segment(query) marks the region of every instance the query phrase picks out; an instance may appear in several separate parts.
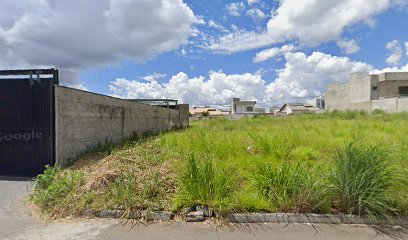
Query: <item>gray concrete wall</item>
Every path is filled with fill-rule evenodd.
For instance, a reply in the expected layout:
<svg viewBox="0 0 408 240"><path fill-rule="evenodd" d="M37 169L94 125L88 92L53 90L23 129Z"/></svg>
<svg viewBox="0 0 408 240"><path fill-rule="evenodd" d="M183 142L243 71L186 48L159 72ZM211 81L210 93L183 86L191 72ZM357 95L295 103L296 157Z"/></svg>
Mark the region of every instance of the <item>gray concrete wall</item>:
<svg viewBox="0 0 408 240"><path fill-rule="evenodd" d="M348 86L348 90L347 88L348 93L349 103L355 103L366 102L371 100L371 77L370 75L366 75L361 77L355 77L355 75L354 75L347 84Z"/></svg>
<svg viewBox="0 0 408 240"><path fill-rule="evenodd" d="M382 99L373 101L373 109L371 110L380 109L381 109L387 112L393 113L402 112L408 111L408 98L388 98L386 99Z"/></svg>
<svg viewBox="0 0 408 240"><path fill-rule="evenodd" d="M379 81L385 81L392 80L390 81L403 80L407 80L408 78L408 72L386 72L388 73L383 73L379 74Z"/></svg>
<svg viewBox="0 0 408 240"><path fill-rule="evenodd" d="M333 105L328 108L326 108L326 110L331 111L335 110L342 111L365 111L369 112L372 111L372 107L373 105L372 101L370 101L366 102L352 103L337 105Z"/></svg>
<svg viewBox="0 0 408 240"><path fill-rule="evenodd" d="M408 98L401 98L397 100L397 111L399 112L403 112L408 111Z"/></svg>
<svg viewBox="0 0 408 240"><path fill-rule="evenodd" d="M380 109L390 113L397 112L397 98L388 98L390 99L373 100L373 105L372 110Z"/></svg>
<svg viewBox="0 0 408 240"><path fill-rule="evenodd" d="M330 111L331 110L353 110L356 108L363 108L365 109L370 108L367 102L371 101L372 97L371 86L373 81L370 75L360 73L351 75L350 81L346 83L336 83L329 85L325 96L326 102L326 109Z"/></svg>
<svg viewBox="0 0 408 240"><path fill-rule="evenodd" d="M334 84L329 85L325 95L326 103L326 109L330 111L337 109L342 106L348 103L349 102L349 98L348 93L349 93L347 84L334 83Z"/></svg>
<svg viewBox="0 0 408 240"><path fill-rule="evenodd" d="M391 80L387 81L383 81L379 83L379 98L388 98L399 97L399 87L404 86L408 86L408 80Z"/></svg>
<svg viewBox="0 0 408 240"><path fill-rule="evenodd" d="M189 123L189 108L188 104L184 104L180 105L180 110L175 110L133 102L106 96L64 87L56 86L55 90L56 94L56 150L57 154L56 159L59 164L63 166L67 165L85 151L90 148L95 146L99 143L104 143L108 141L118 142L134 133L141 135L146 132L151 132L155 134L175 128L187 127Z"/></svg>

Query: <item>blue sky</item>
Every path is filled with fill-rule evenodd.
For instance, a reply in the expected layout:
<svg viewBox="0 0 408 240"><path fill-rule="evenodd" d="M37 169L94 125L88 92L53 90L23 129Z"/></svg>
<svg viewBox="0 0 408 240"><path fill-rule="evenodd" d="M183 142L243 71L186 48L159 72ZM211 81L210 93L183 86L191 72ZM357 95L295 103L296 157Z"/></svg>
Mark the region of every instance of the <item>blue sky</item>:
<svg viewBox="0 0 408 240"><path fill-rule="evenodd" d="M25 0L19 3L9 0L0 0L0 52L4 56L0 63L1 68L52 66L56 65L61 69L63 84L95 92L126 98L175 98L194 105L226 105L231 97L250 98L269 105L276 105L290 101L307 101L323 94L327 84L337 81L346 81L349 74L356 71L395 71L408 70L408 13L408 0L381 0L375 1L353 0L305 0L301 2L294 0L271 1L261 0L224 1L218 0L199 1L189 0L114 0L92 1L88 4L75 1L68 5L61 0ZM42 29L35 33L26 33L27 28Z"/></svg>

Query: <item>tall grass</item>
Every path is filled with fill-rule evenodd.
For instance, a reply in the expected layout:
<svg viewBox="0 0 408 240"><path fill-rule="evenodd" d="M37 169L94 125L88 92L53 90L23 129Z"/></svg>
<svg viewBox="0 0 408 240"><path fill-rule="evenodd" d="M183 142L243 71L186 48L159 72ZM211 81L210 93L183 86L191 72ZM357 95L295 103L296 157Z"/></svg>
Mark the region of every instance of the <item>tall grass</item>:
<svg viewBox="0 0 408 240"><path fill-rule="evenodd" d="M255 180L258 190L276 206L279 211L309 213L313 212L318 213L327 211L327 197L326 184L324 176L318 175L321 171L321 168L315 167L316 168L307 169L306 165L301 163L284 162L280 163L270 164L260 167L259 171L255 176Z"/></svg>
<svg viewBox="0 0 408 240"><path fill-rule="evenodd" d="M195 122L188 129L165 133L159 136L132 136L121 145L100 146L89 153L93 155L84 158L69 169L49 168L37 181L37 186L33 198L37 204L47 210L53 209L71 212L86 208L96 210L111 208L132 209L177 209L199 205L208 205L222 212L243 211L264 211L319 212L348 213L381 217L389 214L408 214L408 184L404 185L408 171L408 128L404 127L408 119L408 113L390 114L379 112L369 114L362 112L333 112L322 114L281 118L260 117L255 119L242 119L238 121L223 119ZM359 138L367 144L343 144Z"/></svg>
<svg viewBox="0 0 408 240"><path fill-rule="evenodd" d="M281 135L276 134L272 135L273 134L266 134L249 132L249 136L253 141L255 145L256 150L261 153L274 156L276 159L283 160L289 159L294 146L291 140Z"/></svg>
<svg viewBox="0 0 408 240"><path fill-rule="evenodd" d="M221 213L228 204L228 199L234 191L233 174L221 168L217 168L213 161L207 157L201 161L192 155L188 158L188 162L182 172L180 182L180 190L175 202L176 208L196 206L201 205L213 207Z"/></svg>
<svg viewBox="0 0 408 240"><path fill-rule="evenodd" d="M388 216L397 214L396 203L397 196L393 194L393 188L399 185L399 179L398 170L394 168L388 151L378 145L366 145L355 142L352 142L337 150L334 156L334 170L331 179L333 190L333 195L334 207L343 212L359 215L365 215L371 218L383 218Z"/></svg>
<svg viewBox="0 0 408 240"><path fill-rule="evenodd" d="M166 201L162 201L166 196L166 189L162 179L159 177L158 172L153 172L149 171L148 173L143 175L133 170L125 171L111 184L111 186L105 195L105 200L104 204L111 207L129 210L132 209L139 209L162 210L170 206L166 206Z"/></svg>

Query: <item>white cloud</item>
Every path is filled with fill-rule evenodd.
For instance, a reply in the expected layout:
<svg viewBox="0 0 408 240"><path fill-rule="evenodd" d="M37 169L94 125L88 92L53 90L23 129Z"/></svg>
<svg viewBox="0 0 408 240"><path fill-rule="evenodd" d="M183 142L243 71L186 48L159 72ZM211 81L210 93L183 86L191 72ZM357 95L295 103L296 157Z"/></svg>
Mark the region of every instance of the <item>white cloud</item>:
<svg viewBox="0 0 408 240"><path fill-rule="evenodd" d="M265 87L265 82L260 75L247 73L245 74L239 74L227 75L221 72L210 72L208 79L204 77L189 78L185 73L181 72L176 75L172 76L168 83L160 84L155 81L144 83L123 79L117 79L111 83L110 88L113 95L125 98L173 98L178 99L183 102L195 105L223 105L228 104L231 98L236 96L248 99L262 100Z"/></svg>
<svg viewBox="0 0 408 240"><path fill-rule="evenodd" d="M352 54L357 52L361 49L356 40L352 39L350 40L341 40L337 42L337 45L342 49L344 53L348 54Z"/></svg>
<svg viewBox="0 0 408 240"><path fill-rule="evenodd" d="M233 2L231 3L226 5L227 12L232 16L240 16L242 11L246 10L245 9L245 6L243 2Z"/></svg>
<svg viewBox="0 0 408 240"><path fill-rule="evenodd" d="M167 76L166 74L154 73L143 77L142 78L142 79L148 82L156 81L161 78L163 78Z"/></svg>
<svg viewBox="0 0 408 240"><path fill-rule="evenodd" d="M110 87L112 95L125 98L174 98L193 105L227 105L232 97L240 97L243 99L252 99L272 105L280 104L289 101L300 101L302 102L324 93L327 85L336 81L347 81L350 73L373 70L373 68L367 64L360 62L354 62L346 57L338 57L318 52L316 52L308 56L300 52L285 54L286 63L284 67L278 71L277 77L272 83L268 84L261 76L262 70L254 74L249 73L243 74L234 74L228 75L222 72L210 72L208 78L202 76L191 78L182 72L172 76L168 83L159 84L157 81L145 82L133 81L125 79L117 79L110 84Z"/></svg>
<svg viewBox="0 0 408 240"><path fill-rule="evenodd" d="M324 42L339 40L342 33L346 28L358 23L367 23L372 22L372 18L390 7L391 0L379 0L375 1L357 0L345 0L341 1L335 0L281 0L279 8L274 11L266 27L263 31L254 31L240 32L227 34L216 40L209 43L209 48L215 52L230 53L263 47L293 39L299 39L301 43L314 47Z"/></svg>
<svg viewBox="0 0 408 240"><path fill-rule="evenodd" d="M323 94L328 84L339 81L340 82L344 82L348 80L350 74L354 72L366 72L373 69L370 65L360 62L354 62L349 59L350 58L333 56L319 52L315 52L309 56L308 56L301 52L294 53L288 53L285 55L286 63L284 68L278 70L278 75L274 82L268 85L266 90L267 102L302 102L306 99L314 98Z"/></svg>
<svg viewBox="0 0 408 240"><path fill-rule="evenodd" d="M206 23L206 22L202 16L198 17L197 18L196 24L201 25L205 25Z"/></svg>
<svg viewBox="0 0 408 240"><path fill-rule="evenodd" d="M264 12L257 8L252 8L248 10L247 9L246 14L250 17L255 21L258 22L268 17L269 16L264 13Z"/></svg>
<svg viewBox="0 0 408 240"><path fill-rule="evenodd" d="M61 0L21 0L17 1L5 0L0 0L0 52L2 56L0 62L0 67L8 67L6 62L15 61L14 67L49 66L56 66L78 72L80 69L103 66L107 64L113 64L125 60L143 61L157 54L176 49L182 44L187 43L187 38L194 33L193 25L203 23L194 16L193 11L181 0L158 0L154 1L138 0L73 0L69 1ZM60 78L61 80L69 83L75 79Z"/></svg>
<svg viewBox="0 0 408 240"><path fill-rule="evenodd" d="M75 83L67 85L72 88L73 88L85 91L89 91L89 89L87 87L80 83Z"/></svg>
<svg viewBox="0 0 408 240"><path fill-rule="evenodd" d="M256 3L259 3L260 0L247 0L248 5L252 5Z"/></svg>
<svg viewBox="0 0 408 240"><path fill-rule="evenodd" d="M408 41L404 43L406 52L406 56L408 56Z"/></svg>
<svg viewBox="0 0 408 240"><path fill-rule="evenodd" d="M393 66L395 67L388 67L380 70L376 69L372 71L369 72L372 74L377 74L387 72L407 72L408 70L408 64L404 65L406 66L399 67Z"/></svg>
<svg viewBox="0 0 408 240"><path fill-rule="evenodd" d="M264 50L256 54L255 58L253 60L254 63L256 63L268 60L268 59L273 58L277 56L282 55L286 53L291 52L295 50L295 46L291 44L287 44L289 45L283 45L282 47L278 48L272 48Z"/></svg>
<svg viewBox="0 0 408 240"><path fill-rule="evenodd" d="M399 7L402 8L408 7L408 1L406 0L393 0L392 2L394 5Z"/></svg>
<svg viewBox="0 0 408 240"><path fill-rule="evenodd" d="M223 26L220 24L219 24L212 20L211 19L208 23L208 25L209 27L217 29L223 32L229 32L228 29L227 29Z"/></svg>
<svg viewBox="0 0 408 240"><path fill-rule="evenodd" d="M402 57L403 51L402 53L402 48L398 40L394 40L389 42L386 44L386 49L390 50L391 51L391 55L386 59L386 63L390 65L399 65L400 61Z"/></svg>

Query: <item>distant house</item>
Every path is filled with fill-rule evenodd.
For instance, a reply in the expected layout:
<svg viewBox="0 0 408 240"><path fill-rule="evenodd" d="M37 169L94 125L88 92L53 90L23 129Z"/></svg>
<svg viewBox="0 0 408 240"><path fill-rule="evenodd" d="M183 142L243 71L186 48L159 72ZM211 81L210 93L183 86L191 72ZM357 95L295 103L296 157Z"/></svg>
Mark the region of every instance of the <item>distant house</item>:
<svg viewBox="0 0 408 240"><path fill-rule="evenodd" d="M270 106L269 112L273 114L274 115L280 115L278 114L281 108L282 107L276 106L272 106L271 108Z"/></svg>
<svg viewBox="0 0 408 240"><path fill-rule="evenodd" d="M207 113L209 117L228 116L229 114L229 112L222 111L218 109L209 107L194 107L194 108L189 110L191 116L194 117L201 117Z"/></svg>
<svg viewBox="0 0 408 240"><path fill-rule="evenodd" d="M282 106L278 113L280 115L289 115L294 114L292 115L303 114L313 114L317 112L318 110L319 109L309 104L293 103L287 103Z"/></svg>
<svg viewBox="0 0 408 240"><path fill-rule="evenodd" d="M319 109L324 110L325 108L325 98L326 97L322 96L316 99L316 107Z"/></svg>
<svg viewBox="0 0 408 240"><path fill-rule="evenodd" d="M256 101L241 101L240 98L233 98L231 102L231 114L253 114L257 113L255 110Z"/></svg>

